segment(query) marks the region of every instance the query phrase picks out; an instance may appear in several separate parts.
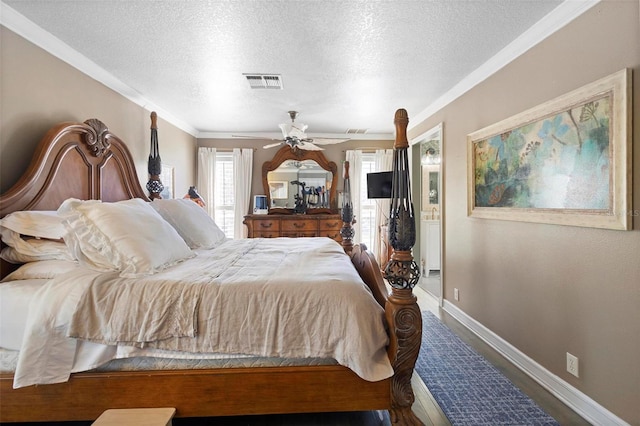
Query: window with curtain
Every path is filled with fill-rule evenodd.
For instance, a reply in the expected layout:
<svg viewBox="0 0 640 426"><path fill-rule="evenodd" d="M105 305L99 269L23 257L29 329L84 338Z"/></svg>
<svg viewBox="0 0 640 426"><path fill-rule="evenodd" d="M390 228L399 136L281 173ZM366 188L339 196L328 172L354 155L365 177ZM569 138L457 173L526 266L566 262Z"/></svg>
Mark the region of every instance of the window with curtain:
<svg viewBox="0 0 640 426"><path fill-rule="evenodd" d="M215 221L228 238L234 238L234 212L235 200L233 152L222 152L218 151L215 155L214 200L214 207Z"/></svg>
<svg viewBox="0 0 640 426"><path fill-rule="evenodd" d="M377 234L376 217L376 209L377 207L375 199L367 199L367 174L376 171L375 153L363 152L361 156L360 181L360 213L357 219L360 223L360 236L359 241L365 244L369 249L373 250L374 246L374 242Z"/></svg>

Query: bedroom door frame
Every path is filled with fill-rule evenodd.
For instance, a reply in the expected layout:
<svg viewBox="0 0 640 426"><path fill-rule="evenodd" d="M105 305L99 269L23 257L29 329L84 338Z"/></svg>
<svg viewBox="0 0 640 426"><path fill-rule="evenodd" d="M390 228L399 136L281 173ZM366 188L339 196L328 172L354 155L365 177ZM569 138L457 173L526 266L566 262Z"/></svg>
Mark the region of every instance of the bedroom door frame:
<svg viewBox="0 0 640 426"><path fill-rule="evenodd" d="M439 157L438 196L439 225L440 237L439 245L440 249L440 272L439 295L437 295L438 303L442 308L444 299L444 288L445 276L444 272L445 258L444 254L445 242L445 228L444 224L445 220L444 201L445 197L443 177L445 169L443 142L444 127L442 121L435 126L423 133L411 139L410 143L411 147L411 162L412 189L414 204L414 209L419 212L416 218L416 232L418 237L418 248L422 243L421 238L423 234L422 225L421 223L424 215L422 203L422 175L421 152L421 146L423 142L437 140L438 152ZM419 248L418 253L419 257L416 260L422 271L421 259L425 257Z"/></svg>

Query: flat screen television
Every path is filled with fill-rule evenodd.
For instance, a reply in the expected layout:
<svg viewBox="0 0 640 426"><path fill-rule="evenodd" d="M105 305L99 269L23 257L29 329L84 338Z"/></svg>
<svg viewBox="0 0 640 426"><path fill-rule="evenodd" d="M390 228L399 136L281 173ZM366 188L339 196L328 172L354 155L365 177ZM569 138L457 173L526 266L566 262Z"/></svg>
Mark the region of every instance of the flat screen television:
<svg viewBox="0 0 640 426"><path fill-rule="evenodd" d="M391 198L392 186L392 174L391 170L386 172L367 173L367 198L371 199L382 198Z"/></svg>

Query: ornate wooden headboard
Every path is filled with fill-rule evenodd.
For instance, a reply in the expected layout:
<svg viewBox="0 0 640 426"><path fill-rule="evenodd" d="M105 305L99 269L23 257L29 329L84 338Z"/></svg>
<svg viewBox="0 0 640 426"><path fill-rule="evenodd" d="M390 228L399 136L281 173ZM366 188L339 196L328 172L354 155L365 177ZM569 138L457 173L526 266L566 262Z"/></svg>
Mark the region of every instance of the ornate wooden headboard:
<svg viewBox="0 0 640 426"><path fill-rule="evenodd" d="M51 128L42 139L36 150L27 170L15 185L0 197L0 217L17 210L56 210L64 200L72 197L80 199L100 199L104 201L117 201L136 197L148 200L139 182L132 157L124 142L109 131L106 125L97 119L88 119L84 123L64 122Z"/></svg>

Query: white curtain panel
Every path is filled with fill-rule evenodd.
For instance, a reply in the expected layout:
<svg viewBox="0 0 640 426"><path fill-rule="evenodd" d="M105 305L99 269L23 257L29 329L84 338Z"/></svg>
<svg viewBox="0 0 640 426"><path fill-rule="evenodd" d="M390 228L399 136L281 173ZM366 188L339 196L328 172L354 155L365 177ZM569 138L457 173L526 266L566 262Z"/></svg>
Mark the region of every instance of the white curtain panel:
<svg viewBox="0 0 640 426"><path fill-rule="evenodd" d="M248 234L248 230L243 223L244 218L249 212L251 200L252 169L253 165L253 149L245 149L233 148L234 182L234 197L235 201L234 214L234 239L247 238Z"/></svg>
<svg viewBox="0 0 640 426"><path fill-rule="evenodd" d="M390 199L376 199L375 223L377 232L374 241L373 253L380 266L383 266L383 261L386 261L387 256L386 254L388 241L388 237L381 231L382 227L388 225L388 221L390 212ZM375 172L392 171L393 161L393 149L385 149L383 150L376 150L375 155Z"/></svg>
<svg viewBox="0 0 640 426"><path fill-rule="evenodd" d="M214 187L216 156L216 148L200 147L198 150L197 186L198 193L204 198L205 208L210 217L215 218L214 191Z"/></svg>
<svg viewBox="0 0 640 426"><path fill-rule="evenodd" d="M356 222L353 226L354 232L353 243L359 243L361 231L359 219L361 211L360 207L361 191L362 156L362 150L346 150L346 159L349 163L350 190L353 207L353 212Z"/></svg>

